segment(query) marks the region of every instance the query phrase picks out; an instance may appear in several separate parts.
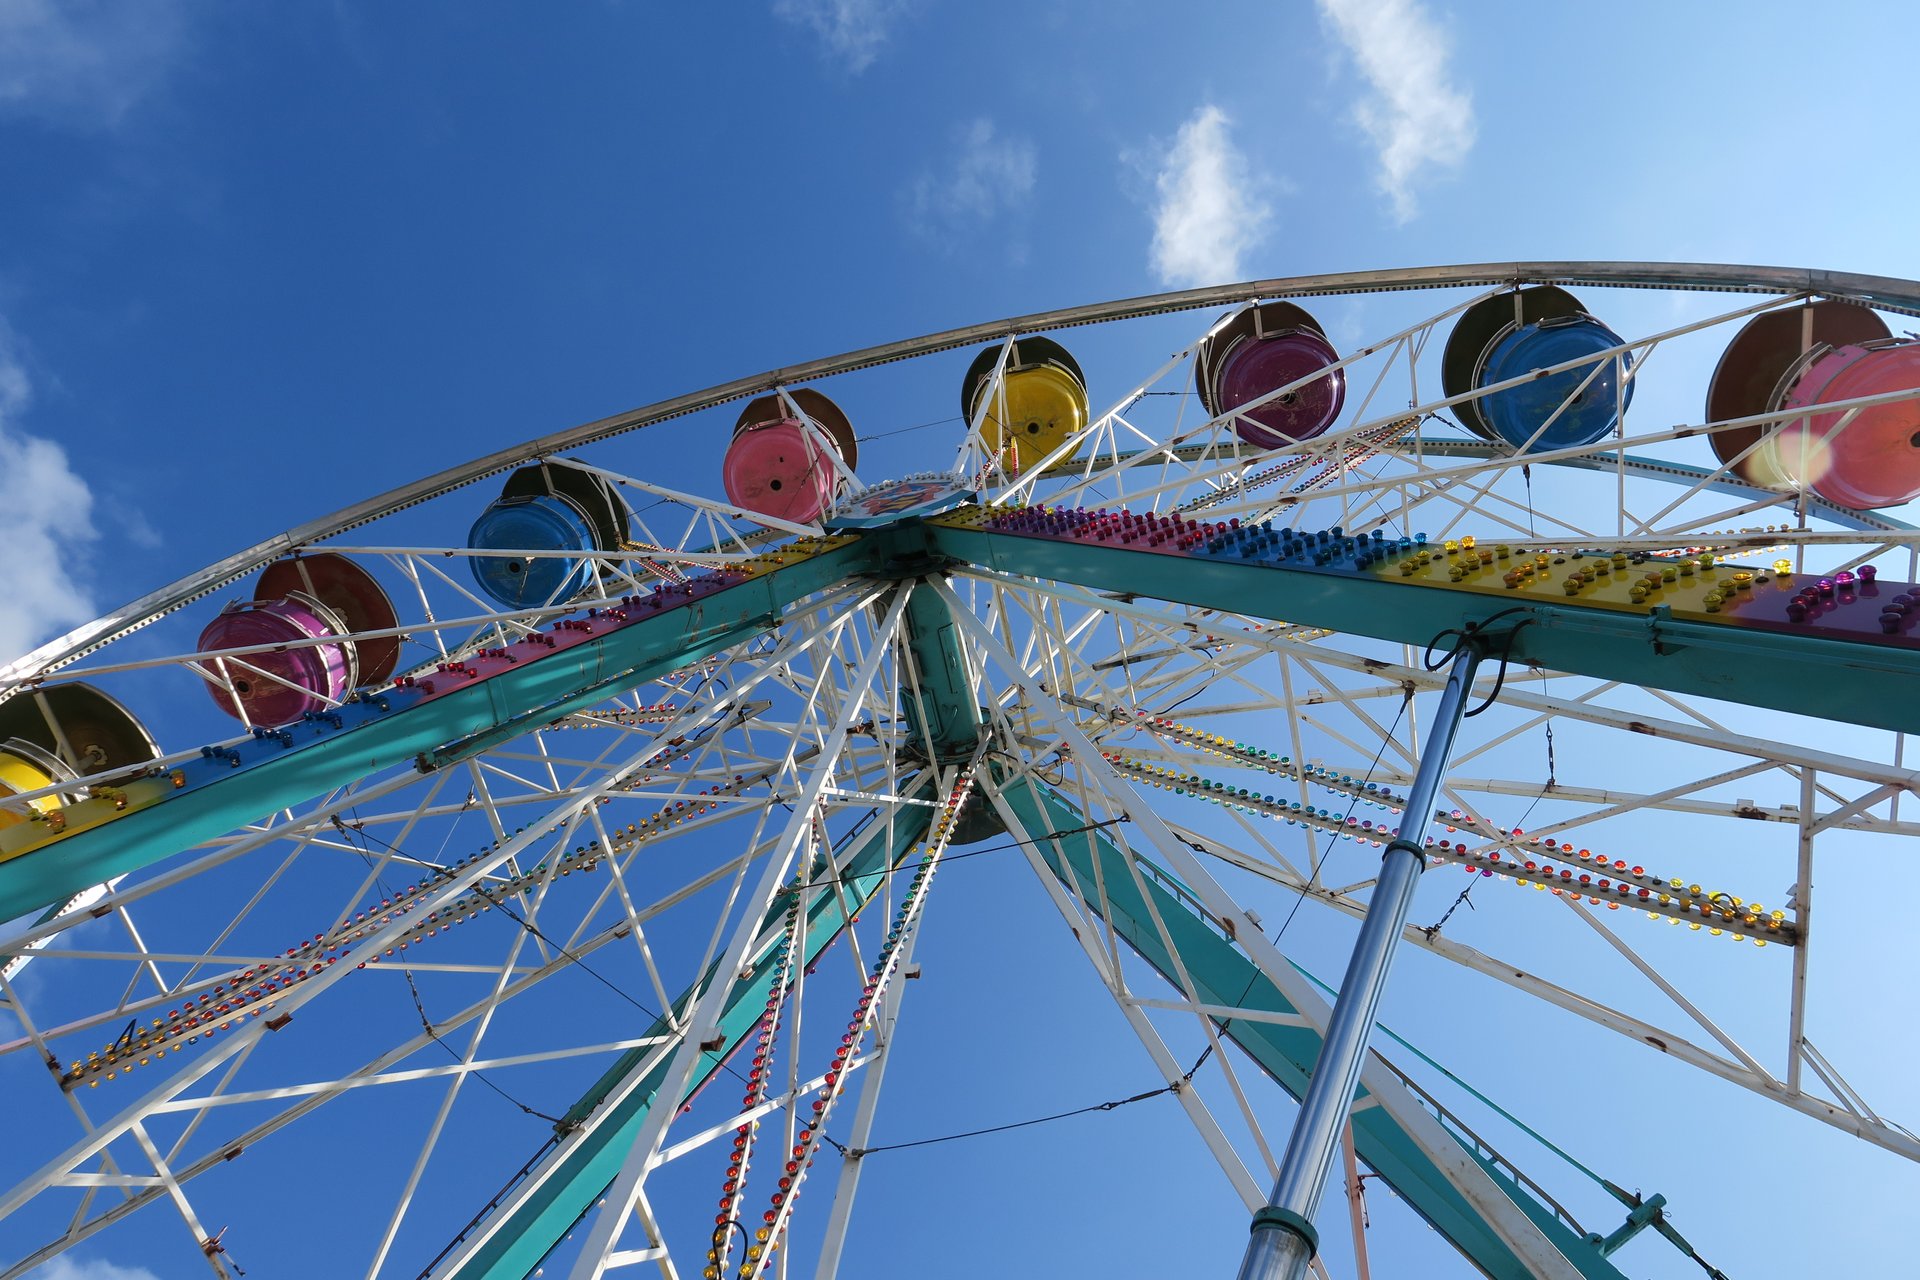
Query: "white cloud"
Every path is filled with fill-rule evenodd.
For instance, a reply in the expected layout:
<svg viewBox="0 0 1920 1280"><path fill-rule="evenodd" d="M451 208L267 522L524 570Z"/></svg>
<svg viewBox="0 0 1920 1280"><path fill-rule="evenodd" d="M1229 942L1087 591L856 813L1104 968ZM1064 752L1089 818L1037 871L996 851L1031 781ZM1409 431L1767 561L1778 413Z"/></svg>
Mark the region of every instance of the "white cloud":
<svg viewBox="0 0 1920 1280"><path fill-rule="evenodd" d="M23 432L16 424L30 399L30 384L10 329L0 320L0 547L7 549L0 561L0 662L19 656L51 635L96 616L98 609L76 580L75 569L85 547L98 536L92 521L93 496L86 482L72 470L66 451L57 443Z"/></svg>
<svg viewBox="0 0 1920 1280"><path fill-rule="evenodd" d="M1476 129L1471 97L1453 84L1448 65L1450 50L1446 37L1418 0L1318 0L1321 10L1356 61L1372 92L1356 106L1356 118L1374 144L1380 161L1379 186L1391 201L1396 219L1403 224L1417 211L1413 185L1425 172L1452 169L1464 161L1474 142Z"/></svg>
<svg viewBox="0 0 1920 1280"><path fill-rule="evenodd" d="M1182 126L1172 146L1160 157L1154 180L1157 193L1151 254L1152 268L1162 283L1174 286L1210 284L1241 279L1241 258L1260 242L1272 220L1272 209L1259 194L1265 184L1255 178L1245 157L1230 143L1228 118L1216 105L1204 105Z"/></svg>
<svg viewBox="0 0 1920 1280"><path fill-rule="evenodd" d="M0 0L0 114L32 115L58 125L81 128L112 128L141 99L155 89L178 59L184 44L186 12L181 0Z"/></svg>
<svg viewBox="0 0 1920 1280"><path fill-rule="evenodd" d="M828 54L841 62L849 73L858 74L874 62L889 36L893 24L912 8L912 0L774 0L773 11L776 16L795 25L810 29L821 42Z"/></svg>
<svg viewBox="0 0 1920 1280"><path fill-rule="evenodd" d="M1027 203L1036 184L1037 154L1033 143L1020 136L1000 137L992 120L980 117L957 131L957 152L936 171L923 171L906 191L907 214L914 229L931 239L947 242Z"/></svg>
<svg viewBox="0 0 1920 1280"><path fill-rule="evenodd" d="M125 1267L103 1260L75 1261L63 1254L27 1275L24 1280L158 1280L157 1276L146 1268L137 1266Z"/></svg>

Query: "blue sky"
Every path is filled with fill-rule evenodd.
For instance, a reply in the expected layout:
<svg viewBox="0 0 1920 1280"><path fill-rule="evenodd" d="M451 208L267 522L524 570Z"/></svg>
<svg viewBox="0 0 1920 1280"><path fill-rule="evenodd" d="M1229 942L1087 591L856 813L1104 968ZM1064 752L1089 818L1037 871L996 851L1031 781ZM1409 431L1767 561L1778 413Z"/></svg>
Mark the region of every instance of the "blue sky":
<svg viewBox="0 0 1920 1280"><path fill-rule="evenodd" d="M628 3L223 6L179 0L0 0L0 619L3 657L274 531L473 454L747 372L976 320L1194 284L1345 269L1529 258L1745 261L1920 277L1911 213L1920 184L1897 139L1920 15L1900 5L1750 5L1470 6L1419 0L1165 7L1129 1L964 5L933 0L796 0L704 6ZM1919 1188L1911 1167L1878 1152L1861 1162L1824 1128L1709 1093L1725 1114L1792 1133L1801 1160L1864 1180L1828 1190L1853 1232L1795 1256L1867 1268L1900 1255L1870 1234ZM1006 1228L1004 1265L1060 1256L1047 1206L993 1198L1002 1150L953 1148L954 1161L880 1186L868 1206L908 1216L950 1180L979 1184ZM1670 1152L1651 1136L1607 1148L1651 1190L1682 1182L1694 1212L1768 1236L1778 1210L1750 1180L1715 1199L1712 1152ZM1161 1212L1195 1237L1151 1256L1213 1258L1244 1216L1217 1181L1168 1177ZM1064 1176L1116 1162L1151 1180L1178 1124L1171 1108L1134 1129L1092 1118ZM989 1037L1005 1000L1038 1000L1007 960L973 990L933 989L910 1013ZM1145 1061L1097 1056L1077 1075L1017 1095L1025 1114L1144 1088ZM999 902L991 873L955 870L934 929L958 952L964 919ZM713 448L662 438L649 475L714 493ZM1452 1044L1441 1012L1388 1001L1427 1047L1500 1070L1483 1045ZM898 1120L901 1135L1001 1119L1001 1107L967 1099ZM101 1257L41 1273L44 1280L148 1280L138 1257ZM1696 1087L1668 1064L1637 1058L1650 1094ZM1770 1274L1768 1260L1712 1251L1732 1275ZM1473 995L1499 1018L1526 1016L1501 990ZM1023 964L1079 964L1057 938ZM1029 1009L1035 1025L1083 1017L1065 1003ZM1033 897L1001 930L1042 923ZM954 412L943 387L923 419Z"/></svg>
<svg viewBox="0 0 1920 1280"><path fill-rule="evenodd" d="M991 6L853 3L675 10L640 4L579 5L537 15L506 5L385 7L9 1L0 18L0 141L9 175L0 209L1 396L12 474L60 481L8 489L7 535L36 565L12 570L31 597L0 648L129 596L301 514L331 509L380 479L756 368L976 319L1214 279L1433 262L1564 256L1749 261L1914 274L1905 187L1877 123L1898 109L1898 57L1914 19L1899 8L1845 7L1810 31L1790 6L1747 6L1736 25L1701 7L1613 5L1604 20L1545 8L1484 13L1405 4L1331 9L1229 3L1178 19L1149 4ZM255 461L241 434L271 427L282 483L258 483L218 521L172 519L166 494L224 488ZM1783 49L1801 65L1847 69L1813 78L1778 71Z"/></svg>

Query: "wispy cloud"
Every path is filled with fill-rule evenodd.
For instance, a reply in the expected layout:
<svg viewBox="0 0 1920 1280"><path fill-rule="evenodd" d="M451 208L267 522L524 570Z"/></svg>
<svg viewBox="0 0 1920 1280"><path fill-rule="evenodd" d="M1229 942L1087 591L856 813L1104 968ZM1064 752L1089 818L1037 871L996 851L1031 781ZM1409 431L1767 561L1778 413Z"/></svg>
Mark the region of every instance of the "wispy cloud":
<svg viewBox="0 0 1920 1280"><path fill-rule="evenodd" d="M123 1266L99 1259L76 1262L63 1254L27 1275L26 1280L159 1280L152 1271L140 1266Z"/></svg>
<svg viewBox="0 0 1920 1280"><path fill-rule="evenodd" d="M0 662L20 655L53 634L96 616L98 610L75 576L78 564L97 532L92 522L94 499L88 484L72 469L66 451L55 442L26 433L16 424L31 400L31 385L10 328L0 319L0 547L6 547L0 571Z"/></svg>
<svg viewBox="0 0 1920 1280"><path fill-rule="evenodd" d="M949 245L964 235L1028 203L1037 180L1037 154L1033 143L1021 136L1000 136L992 119L978 118L961 127L956 134L956 151L935 170L922 170L905 192L905 207L911 227L926 238Z"/></svg>
<svg viewBox="0 0 1920 1280"><path fill-rule="evenodd" d="M822 44L826 53L851 74L858 74L874 62L888 39L895 23L913 7L914 0L774 0L773 12L779 18L812 31Z"/></svg>
<svg viewBox="0 0 1920 1280"><path fill-rule="evenodd" d="M154 90L178 61L185 45L186 9L181 0L0 0L0 114L33 116L64 128L107 129L118 125L130 109Z"/></svg>
<svg viewBox="0 0 1920 1280"><path fill-rule="evenodd" d="M1419 0L1318 0L1321 10L1354 59L1371 92L1356 107L1356 118L1373 143L1379 157L1379 185L1391 202L1396 219L1403 224L1418 212L1413 187L1424 174L1457 168L1470 152L1477 132L1471 98L1453 83L1449 67L1450 43Z"/></svg>
<svg viewBox="0 0 1920 1280"><path fill-rule="evenodd" d="M1268 185L1254 174L1245 156L1231 144L1229 118L1216 105L1203 105L1181 128L1173 143L1155 157L1154 233L1150 250L1152 270L1162 283L1172 286L1200 285L1241 279L1243 257L1260 243L1272 221L1272 209L1261 194Z"/></svg>

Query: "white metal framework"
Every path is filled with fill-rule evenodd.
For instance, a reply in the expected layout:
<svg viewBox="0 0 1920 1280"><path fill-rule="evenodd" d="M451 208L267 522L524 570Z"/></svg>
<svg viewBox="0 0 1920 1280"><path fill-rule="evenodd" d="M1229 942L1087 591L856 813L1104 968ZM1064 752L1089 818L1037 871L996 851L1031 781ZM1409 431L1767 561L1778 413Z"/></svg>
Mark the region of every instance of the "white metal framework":
<svg viewBox="0 0 1920 1280"><path fill-rule="evenodd" d="M963 1130L891 1063L903 1038L936 1033L911 1013L918 966L968 958L933 935L949 861L983 837L1066 934L1142 1050L1138 1074L1189 1121L1228 1201L1262 1205L1293 1109L1231 1032L1247 1023L1323 1029L1347 923L1366 912L1379 846L1399 824L1440 677L1415 648L969 564L836 583L678 668L615 688L602 700L309 796L0 929L0 1073L23 1115L0 1167L0 1280L118 1239L177 1274L182 1256L220 1276L276 1272L295 1248L322 1274L503 1275L503 1236L532 1221L553 1237L546 1275L834 1273L883 1265L861 1249L887 1092L929 1131ZM948 458L988 504L1103 508L1496 541L1528 553L1593 546L1696 552L1820 572L1877 563L1887 577L1920 581L1920 534L1896 517L1750 486L1705 450L1707 436L1784 419L1700 420L1698 376L1747 317L1827 296L1920 313L1920 284L1858 276L1701 265L1542 263L1350 274L1190 291L975 326L728 383L474 460L241 552L0 668L0 698L85 680L146 717L166 769L247 737L203 693L251 670L248 652L195 647L214 595L286 553L336 550L374 569L400 613L401 669L417 679L592 609L821 533L654 482L638 440L711 434L732 399L822 379L875 434L861 461L868 481ZM1905 736L1488 661L1440 803L1448 836L1408 930L1405 980L1463 990L1452 1025L1491 1041L1513 1009L1662 1080L1696 1081L1681 1114L1745 1095L1864 1143L1875 1169L1911 1169L1920 1138L1874 1104L1875 1036L1855 1023L1872 929L1897 934L1911 907L1878 885L1920 832ZM1639 397L1614 434L1580 449L1506 453L1452 428L1462 397L1442 395L1435 366L1450 323L1474 301L1532 281L1579 289L1627 340L1589 363L1617 362ZM1587 1187L1583 1200L1492 1140L1561 1088L1604 1114L1634 1086L1528 1048L1505 1079L1472 1093L1410 1046L1378 1041L1362 1089L1531 1275L1574 1275L1547 1231L1495 1183L1518 1181L1576 1236L1609 1233L1625 1210ZM478 483L523 461L576 451L634 507L629 543L600 555L586 596L505 610L474 589L467 557L543 554L453 546L489 495ZM1255 451L1192 395L1196 348L1240 306L1285 296L1322 308L1342 352L1351 399L1332 432L1281 451ZM1143 365L1043 464L1006 475L978 421L886 434L944 411L964 347L1013 337L1058 328ZM983 728L971 752L929 758L924 665L907 633L942 617ZM1171 902L1236 951L1291 1011L1202 995L1183 924L1148 908L1131 942L1116 924L1134 902ZM1619 873L1738 901L1785 930L1711 927L1675 909L1623 907L1579 886ZM856 402L868 369L913 357L925 374L912 402ZM112 769L11 796L7 808L126 784ZM1048 858L1074 840L1114 852L1083 881ZM326 1224L288 1224L285 1203L325 1186ZM1329 1253L1323 1271L1352 1274L1369 1247L1355 1212L1353 1245ZM599 1179L582 1217L556 1223L561 1188ZM1007 1054L1035 1073L1069 1051L1028 1040ZM743 991L765 1004L738 1034Z"/></svg>

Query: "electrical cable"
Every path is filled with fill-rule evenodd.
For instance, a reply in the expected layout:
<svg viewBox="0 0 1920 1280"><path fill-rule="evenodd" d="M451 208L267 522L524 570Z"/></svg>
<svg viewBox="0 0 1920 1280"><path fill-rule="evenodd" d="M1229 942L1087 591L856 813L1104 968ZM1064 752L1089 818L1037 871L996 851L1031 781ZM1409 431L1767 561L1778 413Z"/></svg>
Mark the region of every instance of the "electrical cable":
<svg viewBox="0 0 1920 1280"><path fill-rule="evenodd" d="M1412 694L1408 690L1392 725L1382 739L1381 745L1362 780L1362 784L1350 798L1349 808L1339 824L1344 828L1359 803L1359 791L1364 791L1366 783L1370 781L1411 702ZM1278 945L1307 896L1307 890L1303 887L1284 921L1271 940L1273 945ZM1308 884L1316 883L1320 869L1339 841L1330 838L1325 849L1310 865ZM1252 990L1251 980L1247 992L1243 992L1241 1000Z"/></svg>
<svg viewBox="0 0 1920 1280"><path fill-rule="evenodd" d="M457 1063L467 1068L467 1072L523 1113L543 1120L557 1127L563 1126L564 1122L521 1101L483 1072L471 1068L460 1054L440 1036L426 1011L411 968L403 963L401 967L412 1001L423 1031ZM333 818L333 825L350 840L356 830L348 827L336 813ZM392 897L392 889L376 874L376 881L384 893ZM371 868L374 864L370 853L362 844L361 855ZM364 840L370 836L363 828L356 831Z"/></svg>
<svg viewBox="0 0 1920 1280"><path fill-rule="evenodd" d="M1459 894L1437 922L1421 930L1431 942L1440 932L1450 918L1460 906L1465 905L1471 910L1478 910L1470 903L1470 894L1477 884L1477 880Z"/></svg>
<svg viewBox="0 0 1920 1280"><path fill-rule="evenodd" d="M856 442L862 443L956 422L965 421L956 415L938 420L871 434L856 436Z"/></svg>
<svg viewBox="0 0 1920 1280"><path fill-rule="evenodd" d="M1095 1112L1110 1112L1126 1106L1173 1092L1191 1081L1212 1050L1210 1044L1179 1081L1130 1096L1043 1116L972 1130L905 1142L860 1148L850 1148L823 1133L820 1137L845 1157L858 1158L879 1152L909 1149L1020 1129Z"/></svg>
<svg viewBox="0 0 1920 1280"><path fill-rule="evenodd" d="M403 964L402 968L416 1011L420 1018L422 1030L457 1063L467 1067L466 1060L438 1034L426 1012L411 969ZM482 1072L468 1068L468 1073L522 1112L548 1122L558 1129L566 1128L566 1121L540 1111L522 1102Z"/></svg>
<svg viewBox="0 0 1920 1280"><path fill-rule="evenodd" d="M1528 615L1504 631L1495 684L1487 696L1471 710L1464 713L1464 718L1474 717L1488 709L1497 699L1504 686L1510 657L1520 632L1537 620L1528 606L1516 606L1499 611L1484 620L1467 623L1464 627L1443 629L1427 644L1423 660L1426 671L1435 671L1451 662L1463 648L1477 647L1483 643L1483 635L1500 619L1519 614ZM1456 639L1437 659L1433 656L1440 643L1450 636Z"/></svg>
<svg viewBox="0 0 1920 1280"><path fill-rule="evenodd" d="M596 970L582 958L549 937L535 925L477 882L472 887L473 891L537 939L553 949L649 1018L658 1021L663 1018ZM454 878L451 872L435 864L415 858L373 834L362 829L360 835L376 842L410 864L429 870L439 878L450 880Z"/></svg>

